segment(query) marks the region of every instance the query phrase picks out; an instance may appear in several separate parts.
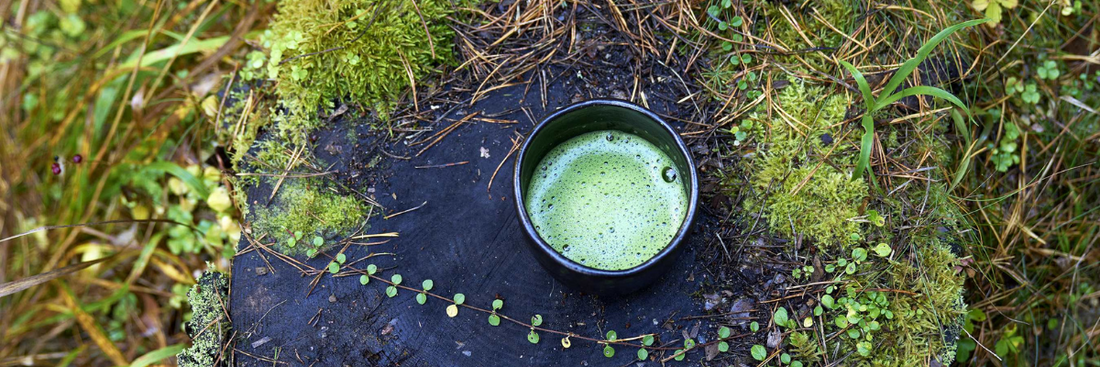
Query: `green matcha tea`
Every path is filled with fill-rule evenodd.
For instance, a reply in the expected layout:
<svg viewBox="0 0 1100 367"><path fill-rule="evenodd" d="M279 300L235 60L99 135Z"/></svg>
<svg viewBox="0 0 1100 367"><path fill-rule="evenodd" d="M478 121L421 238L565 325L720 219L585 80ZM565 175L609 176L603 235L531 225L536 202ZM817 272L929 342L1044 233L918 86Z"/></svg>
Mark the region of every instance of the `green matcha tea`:
<svg viewBox="0 0 1100 367"><path fill-rule="evenodd" d="M572 260L592 268L607 270L624 270L640 265L664 249L671 241L682 224L688 203L686 192L672 160L658 148L643 138L622 131L606 130L579 135L553 148L540 162L527 188L526 209L540 237L559 253Z"/></svg>

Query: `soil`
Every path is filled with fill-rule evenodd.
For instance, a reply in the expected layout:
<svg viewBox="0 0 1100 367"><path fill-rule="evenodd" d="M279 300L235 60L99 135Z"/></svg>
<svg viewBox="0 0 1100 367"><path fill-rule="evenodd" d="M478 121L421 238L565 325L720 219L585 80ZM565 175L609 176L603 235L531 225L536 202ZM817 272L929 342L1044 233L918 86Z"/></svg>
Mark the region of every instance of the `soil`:
<svg viewBox="0 0 1100 367"><path fill-rule="evenodd" d="M684 132L699 127L682 122L702 119L697 103L684 100L686 88L672 69L645 55L638 55L621 40L597 27L591 36L610 46L591 47L589 68L550 65L523 75L523 79L540 81L497 89L470 106L470 88L455 88L432 99L418 101L422 110L431 111L432 131L395 143L354 111L336 117L310 139L317 165L338 173L326 176L343 194L371 197L383 206L387 215L418 208L390 218L372 217L368 233L398 232L401 236L377 246L353 246L346 252L349 264L371 253L395 253L363 261L357 268L373 262L383 269L382 276L401 273L405 285L417 287L424 278L434 280L434 293L446 296L464 292L468 304L488 308L493 299L504 299L503 314L522 320L541 313L544 327L596 338L613 329L622 337L659 332L658 344L681 346L686 335L701 343L713 339L718 324L741 327L733 333L747 333L747 322L756 319L766 325L769 309L755 301L770 299L788 271L768 250L787 245L765 238L750 219L744 227L737 223L752 216L729 213L731 199L715 193L712 174L704 168L721 166L703 139L688 139L704 176L704 198L691 236L674 266L655 284L627 297L605 298L566 289L539 266L528 251L512 200L513 141L533 129L537 119L573 102L591 98L630 98L634 84L646 97L647 106ZM416 303L412 292L402 291L394 298L386 298L382 282L360 285L357 277L333 277L326 273L311 291L312 278L272 256L250 251L234 258L230 312L237 337L235 359L239 366L271 366L274 360L291 365L532 366L632 364L636 351L619 347L614 358L603 357L601 345L574 339L571 348L563 350L559 337L544 333L538 345L527 342L527 328L506 322L495 328L488 324L487 315L463 308L456 318L447 318L443 301L430 298L425 306ZM765 341L757 334L731 342L732 354L692 353L688 361L714 358L723 365L747 362L748 346ZM475 112L496 122L471 119L459 126L436 145L417 155L427 144L407 146ZM249 201L258 206L271 194L269 183L248 190ZM322 269L330 260L322 255L306 263Z"/></svg>

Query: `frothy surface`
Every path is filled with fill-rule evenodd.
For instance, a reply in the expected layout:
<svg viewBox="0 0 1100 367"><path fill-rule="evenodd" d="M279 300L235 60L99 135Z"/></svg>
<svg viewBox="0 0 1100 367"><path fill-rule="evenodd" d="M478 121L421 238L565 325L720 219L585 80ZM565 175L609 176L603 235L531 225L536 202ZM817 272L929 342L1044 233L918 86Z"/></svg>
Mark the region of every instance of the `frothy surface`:
<svg viewBox="0 0 1100 367"><path fill-rule="evenodd" d="M622 131L605 130L579 135L553 148L540 162L528 186L525 200L527 212L541 238L565 257L589 267L606 270L625 270L644 263L666 247L679 229L685 216L687 197L673 161L658 148L642 138Z"/></svg>

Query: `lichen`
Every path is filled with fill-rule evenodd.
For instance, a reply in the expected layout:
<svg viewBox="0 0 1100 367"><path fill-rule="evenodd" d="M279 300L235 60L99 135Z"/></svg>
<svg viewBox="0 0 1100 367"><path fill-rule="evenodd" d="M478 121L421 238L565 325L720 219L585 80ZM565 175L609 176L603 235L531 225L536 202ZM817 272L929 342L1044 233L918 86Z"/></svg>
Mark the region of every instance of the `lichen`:
<svg viewBox="0 0 1100 367"><path fill-rule="evenodd" d="M187 293L188 301L192 308L191 319L185 325L187 334L192 338L192 346L186 349L177 355L178 365L182 367L210 367L215 366L215 362L221 361L218 365L226 365L226 358L219 358L231 325L225 314L229 285L227 275L216 271L207 271L202 274L197 283Z"/></svg>
<svg viewBox="0 0 1100 367"><path fill-rule="evenodd" d="M345 100L372 109L384 119L396 106L400 95L410 87L410 78L417 79L443 64L453 62L452 50L454 34L445 19L453 13L451 2L446 0L396 1L340 0L336 1L295 0L281 2L270 28L262 37L262 45L270 51L265 72L268 78L276 80L276 92L287 113L276 116L281 135L299 143L306 132L319 125L322 120L316 118L318 108L329 110L334 108L337 100Z"/></svg>
<svg viewBox="0 0 1100 367"><path fill-rule="evenodd" d="M254 207L256 218L253 222L253 229L257 232L256 236L265 235L268 239L276 241L275 248L281 252L294 255L307 253L311 239L315 236L330 239L345 235L359 227L367 219L369 206L353 197L340 195L324 186L322 181L314 179L287 179L279 189L271 205ZM303 237L299 243L291 246L290 240L296 232L302 233ZM334 242L326 240L326 244Z"/></svg>

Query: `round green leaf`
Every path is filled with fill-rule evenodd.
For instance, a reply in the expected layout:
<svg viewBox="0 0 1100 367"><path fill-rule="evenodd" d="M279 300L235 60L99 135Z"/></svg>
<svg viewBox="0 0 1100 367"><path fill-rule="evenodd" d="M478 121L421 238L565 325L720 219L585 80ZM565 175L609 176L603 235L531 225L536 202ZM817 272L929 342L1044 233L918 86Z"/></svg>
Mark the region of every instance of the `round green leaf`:
<svg viewBox="0 0 1100 367"><path fill-rule="evenodd" d="M722 326L724 327L720 327L718 333L719 337L724 339L729 337L731 333L731 331L728 327Z"/></svg>
<svg viewBox="0 0 1100 367"><path fill-rule="evenodd" d="M795 360L797 361L791 361L790 367L803 367L803 363L800 361Z"/></svg>
<svg viewBox="0 0 1100 367"><path fill-rule="evenodd" d="M401 284L402 280L402 276L399 274L393 274L391 277L391 282L395 284L396 285Z"/></svg>
<svg viewBox="0 0 1100 367"><path fill-rule="evenodd" d="M637 355L638 359L642 361L646 360L648 357L648 352L646 349L642 348L638 350Z"/></svg>
<svg viewBox="0 0 1100 367"><path fill-rule="evenodd" d="M346 255L343 253L339 253L336 257L336 261L340 264L344 264L346 261Z"/></svg>
<svg viewBox="0 0 1100 367"><path fill-rule="evenodd" d="M763 361L767 355L767 352L764 346L760 345L753 345L750 350L753 358L759 361Z"/></svg>
<svg viewBox="0 0 1100 367"><path fill-rule="evenodd" d="M297 240L293 237L288 240L288 246L292 248L293 248L296 246L297 242Z"/></svg>
<svg viewBox="0 0 1100 367"><path fill-rule="evenodd" d="M317 252L315 249L308 249L306 252L307 257L311 258L315 257L315 256Z"/></svg>
<svg viewBox="0 0 1100 367"><path fill-rule="evenodd" d="M543 321L543 319L541 315L537 314L531 317L531 325L536 327L541 325Z"/></svg>
<svg viewBox="0 0 1100 367"><path fill-rule="evenodd" d="M682 361L686 357L686 353L681 349L682 350L677 350L674 352L675 356L674 359L677 361Z"/></svg>
<svg viewBox="0 0 1100 367"><path fill-rule="evenodd" d="M453 299L455 303L455 304L459 305L463 304L465 300L465 296L461 293L458 293L454 295Z"/></svg>
<svg viewBox="0 0 1100 367"><path fill-rule="evenodd" d="M606 335L607 340L612 341L618 340L617 339L617 333L613 330L609 330Z"/></svg>
<svg viewBox="0 0 1100 367"><path fill-rule="evenodd" d="M655 341L653 335L645 335L642 340L643 345L647 346L651 346L654 342Z"/></svg>
<svg viewBox="0 0 1100 367"><path fill-rule="evenodd" d="M423 293L418 293L415 298L418 303L422 305L426 303L427 299L426 295Z"/></svg>
<svg viewBox="0 0 1100 367"><path fill-rule="evenodd" d="M492 307L494 310L498 310L502 308L503 306L503 302L501 299L497 299L492 302Z"/></svg>
<svg viewBox="0 0 1100 367"><path fill-rule="evenodd" d="M363 285L365 285L369 283L370 279L371 278L367 275L361 275L360 279L360 283Z"/></svg>
<svg viewBox="0 0 1100 367"><path fill-rule="evenodd" d="M787 310L783 307L779 307L774 313L773 320L776 325L785 326L788 324L789 319Z"/></svg>
<svg viewBox="0 0 1100 367"><path fill-rule="evenodd" d="M729 346L727 342L723 341L722 341L718 343L717 348L719 352L726 352L729 350Z"/></svg>
<svg viewBox="0 0 1100 367"><path fill-rule="evenodd" d="M397 288L393 286L389 286L386 290L386 295L391 298L396 296L397 294Z"/></svg>
<svg viewBox="0 0 1100 367"><path fill-rule="evenodd" d="M791 359L790 355L786 353L782 353L780 357L780 361L784 364L790 364Z"/></svg>
<svg viewBox="0 0 1100 367"><path fill-rule="evenodd" d="M741 59L742 63L747 64L751 63L753 59L751 55L749 54L743 54L741 57Z"/></svg>
<svg viewBox="0 0 1100 367"><path fill-rule="evenodd" d="M500 322L500 318L497 314L492 314L488 317L488 321L490 325L495 326L499 326Z"/></svg>
<svg viewBox="0 0 1100 367"><path fill-rule="evenodd" d="M328 271L333 274L335 274L339 272L339 265L335 262L330 262L328 265Z"/></svg>
<svg viewBox="0 0 1100 367"><path fill-rule="evenodd" d="M319 247L323 245L324 244L324 240L323 238L319 236L315 236L312 241L312 242L315 247Z"/></svg>
<svg viewBox="0 0 1100 367"><path fill-rule="evenodd" d="M374 264L369 264L367 268L367 270L368 274L373 275L377 272L377 266Z"/></svg>
<svg viewBox="0 0 1100 367"><path fill-rule="evenodd" d="M425 291L429 291L434 287L434 283L431 279L427 279L422 282L422 287Z"/></svg>
<svg viewBox="0 0 1100 367"><path fill-rule="evenodd" d="M754 321L750 323L750 330L755 333L755 332L759 331L759 329L760 327L758 322Z"/></svg>
<svg viewBox="0 0 1100 367"><path fill-rule="evenodd" d="M528 335L527 337L528 341L532 343L533 344L537 344L539 341L539 335L533 330L531 330Z"/></svg>
<svg viewBox="0 0 1100 367"><path fill-rule="evenodd" d="M691 338L687 338L686 340L685 338L684 345L685 349L690 349L694 348L696 344L694 340Z"/></svg>
<svg viewBox="0 0 1100 367"><path fill-rule="evenodd" d="M301 231L295 231L294 234L294 238L297 239L301 239L303 236L303 232Z"/></svg>
<svg viewBox="0 0 1100 367"><path fill-rule="evenodd" d="M615 352L613 348L609 345L605 345L604 350L603 348L603 353L605 357L610 358L614 356Z"/></svg>
<svg viewBox="0 0 1100 367"><path fill-rule="evenodd" d="M743 23L743 18L740 16L736 16L731 19L731 20L730 24L734 27L740 27Z"/></svg>

